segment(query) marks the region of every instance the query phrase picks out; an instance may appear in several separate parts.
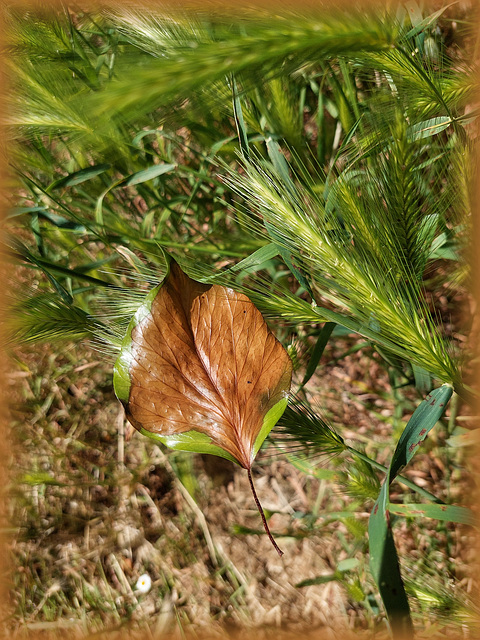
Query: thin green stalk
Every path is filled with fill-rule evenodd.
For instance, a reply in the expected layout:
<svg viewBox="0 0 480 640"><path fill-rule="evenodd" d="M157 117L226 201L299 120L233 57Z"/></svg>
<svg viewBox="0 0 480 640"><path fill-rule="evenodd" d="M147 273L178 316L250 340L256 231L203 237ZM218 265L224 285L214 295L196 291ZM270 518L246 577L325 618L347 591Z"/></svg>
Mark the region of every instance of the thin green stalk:
<svg viewBox="0 0 480 640"><path fill-rule="evenodd" d="M29 183L39 190L42 194L48 198L67 213L72 218L77 222L82 225L93 235L99 240L110 246L112 243L103 235L95 230L88 220L80 217L58 200L57 200L41 186L38 184L31 178L20 170L17 170L19 175L21 176Z"/></svg>
<svg viewBox="0 0 480 640"><path fill-rule="evenodd" d="M455 427L457 417L458 413L460 396L455 392L450 402L450 414L448 422L447 431L447 437L451 436Z"/></svg>
<svg viewBox="0 0 480 640"><path fill-rule="evenodd" d="M71 277L75 277L90 282L95 285L104 287L117 288L115 284L105 281L75 270L50 263L39 258L35 259L38 265L31 264L25 256L17 253L12 253L11 256L23 262L27 262L27 266L34 268L39 268L43 266L50 271Z"/></svg>
<svg viewBox="0 0 480 640"><path fill-rule="evenodd" d="M454 542L452 530L448 527L447 523L443 523L443 527L445 535L446 541L445 557L447 561L448 571L452 576L456 576L456 562L451 560L452 556L451 550ZM459 407L460 396L456 393L454 393L450 401L450 414L447 425L446 432L446 438L449 438L453 433L456 423ZM450 447L445 447L443 448L445 459L445 484L447 495L449 499L451 480L451 472Z"/></svg>
<svg viewBox="0 0 480 640"><path fill-rule="evenodd" d="M462 383L453 383L454 390L458 397L464 401L471 406L475 404L479 396L479 394L477 390L469 386Z"/></svg>

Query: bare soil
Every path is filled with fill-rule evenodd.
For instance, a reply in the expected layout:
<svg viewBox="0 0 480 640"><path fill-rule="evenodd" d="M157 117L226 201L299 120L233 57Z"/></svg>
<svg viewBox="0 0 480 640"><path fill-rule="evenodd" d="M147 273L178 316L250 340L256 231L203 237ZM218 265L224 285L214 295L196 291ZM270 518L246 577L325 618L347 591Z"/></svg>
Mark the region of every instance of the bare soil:
<svg viewBox="0 0 480 640"><path fill-rule="evenodd" d="M352 495L344 484L303 474L272 446L263 449L254 468L255 485L276 540L285 553L280 559L264 534L245 471L217 457L169 452L129 429L111 385L111 367L98 353L69 344L56 356L48 347L18 351L8 378L13 403L9 514L11 518L9 596L2 629L13 638L108 637L228 637L283 638L319 634L323 638L342 638L352 631L388 637L379 600L368 570L367 522L372 502ZM318 373L309 384L310 398L326 420L347 438L383 464L388 464L395 440L418 399L414 391L393 392L385 369L368 348L338 359L354 343L348 337L327 348ZM428 520L398 520L395 529L403 571L407 582L442 596L438 604L412 597L415 621L426 634L463 631L469 637L473 615L467 603L475 588L474 541L470 528ZM437 429L406 474L427 490L455 504L469 504L468 448L445 451L445 429ZM321 584L297 587L301 581L334 574L341 560L355 559L355 568ZM348 471L351 460L319 459L320 470ZM153 584L148 594L137 591L134 585L142 574L149 574ZM405 493L398 483L393 488L393 501Z"/></svg>

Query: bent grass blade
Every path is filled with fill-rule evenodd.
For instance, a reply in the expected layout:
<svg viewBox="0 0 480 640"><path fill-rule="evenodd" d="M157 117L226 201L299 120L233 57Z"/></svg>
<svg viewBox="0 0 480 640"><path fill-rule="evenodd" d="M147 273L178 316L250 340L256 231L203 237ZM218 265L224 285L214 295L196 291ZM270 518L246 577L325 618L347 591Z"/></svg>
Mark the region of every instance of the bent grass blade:
<svg viewBox="0 0 480 640"><path fill-rule="evenodd" d="M413 627L408 600L403 583L392 530L389 499L389 486L403 467L408 464L429 432L445 412L446 406L453 392L452 386L444 385L430 393L417 408L403 431L396 448L384 482L369 519L370 568L381 595L394 636L400 638L413 636Z"/></svg>

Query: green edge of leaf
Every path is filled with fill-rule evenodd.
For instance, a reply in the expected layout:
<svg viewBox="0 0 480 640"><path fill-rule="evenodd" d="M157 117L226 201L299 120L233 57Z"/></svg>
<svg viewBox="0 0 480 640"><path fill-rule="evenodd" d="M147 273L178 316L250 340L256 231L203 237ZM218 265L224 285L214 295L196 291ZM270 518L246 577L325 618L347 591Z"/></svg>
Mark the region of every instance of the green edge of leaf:
<svg viewBox="0 0 480 640"><path fill-rule="evenodd" d="M270 409L265 416L263 422L261 429L254 443L252 454L252 461L256 456L266 438L286 409L288 402L288 397L283 398Z"/></svg>
<svg viewBox="0 0 480 640"><path fill-rule="evenodd" d="M206 434L193 430L183 433L164 436L150 432L142 428L140 431L141 434L161 443L172 449L214 455L224 458L238 464L240 463L226 451L217 445L212 444L210 437Z"/></svg>
<svg viewBox="0 0 480 640"><path fill-rule="evenodd" d="M122 345L120 353L114 365L113 382L114 390L117 397L124 404L128 403L130 392L131 383L129 371L132 359L131 348L132 337L131 337L133 329L144 319L148 316L151 311L152 303L156 296L164 281L150 291L146 296L143 303L138 309L130 322L125 336Z"/></svg>

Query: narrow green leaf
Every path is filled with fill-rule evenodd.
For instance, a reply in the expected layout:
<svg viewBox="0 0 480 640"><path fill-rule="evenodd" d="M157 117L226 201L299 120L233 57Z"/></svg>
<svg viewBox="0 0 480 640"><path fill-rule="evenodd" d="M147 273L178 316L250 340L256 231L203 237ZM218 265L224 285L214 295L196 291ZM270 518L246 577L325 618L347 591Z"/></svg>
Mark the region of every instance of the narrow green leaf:
<svg viewBox="0 0 480 640"><path fill-rule="evenodd" d="M337 325L333 322L326 322L323 327L319 335L311 356L301 385L302 388L310 379L314 373L323 354L324 350L332 332Z"/></svg>
<svg viewBox="0 0 480 640"><path fill-rule="evenodd" d="M238 93L236 82L234 77L232 76L233 111L237 131L240 149L244 158L249 159L250 156L248 140L248 136L244 120L240 99Z"/></svg>
<svg viewBox="0 0 480 640"><path fill-rule="evenodd" d="M73 186L84 182L93 178L110 169L111 165L109 164L98 164L86 168L73 173L53 182L47 187L47 191Z"/></svg>
<svg viewBox="0 0 480 640"><path fill-rule="evenodd" d="M274 226L265 220L264 221L265 227L270 237L275 243L280 254L286 265L299 283L308 293L314 301L314 295L309 282L307 279L307 274L303 269L294 262L294 257L290 251L289 251L283 246L282 241L277 232Z"/></svg>
<svg viewBox="0 0 480 640"><path fill-rule="evenodd" d="M31 486L45 485L60 486L69 486L64 483L57 480L45 472L33 472L25 474L18 479L21 484L27 484Z"/></svg>
<svg viewBox="0 0 480 640"><path fill-rule="evenodd" d="M342 580L344 574L357 568L361 562L356 558L347 558L339 562L334 573L309 579L304 580L294 586L298 588L320 584L324 584L336 580Z"/></svg>
<svg viewBox="0 0 480 640"><path fill-rule="evenodd" d="M132 267L136 272L141 273L145 273L146 267L140 258L132 251L128 247L122 246L117 246L116 250Z"/></svg>
<svg viewBox="0 0 480 640"><path fill-rule="evenodd" d="M130 186L140 184L160 176L171 171L176 168L177 164L158 164L143 170L139 171L128 176L117 185L115 186Z"/></svg>
<svg viewBox="0 0 480 640"><path fill-rule="evenodd" d="M427 517L438 520L470 525L476 525L477 519L474 513L469 508L452 505L424 504L395 504L389 503L389 511L394 514L409 517Z"/></svg>
<svg viewBox="0 0 480 640"><path fill-rule="evenodd" d="M294 263L295 257L291 253L282 246L278 244L279 251L286 265L302 287L307 291L312 300L315 300L314 295L309 282L307 278L307 274L302 267Z"/></svg>
<svg viewBox="0 0 480 640"><path fill-rule="evenodd" d="M412 369L414 374L415 382L415 386L418 391L423 394L427 393L431 390L432 386L432 380L430 374L424 369L416 364L412 364Z"/></svg>
<svg viewBox="0 0 480 640"><path fill-rule="evenodd" d="M5 217L7 219L23 215L27 213L36 213L46 211L46 207L40 206L33 206L31 207L14 207L9 210Z"/></svg>
<svg viewBox="0 0 480 640"><path fill-rule="evenodd" d="M304 580L294 585L298 588L309 586L321 584L325 584L334 581L339 580L341 576L338 574L332 573L334 574L323 575L325 576L319 576L315 578L309 579Z"/></svg>
<svg viewBox="0 0 480 640"><path fill-rule="evenodd" d="M403 431L396 448L385 479L369 520L370 569L379 589L393 632L400 637L410 637L413 633L413 628L408 601L403 584L391 526L389 503L389 485L402 468L410 461L421 443L443 414L453 391L449 385L444 385L430 393L417 408Z"/></svg>
<svg viewBox="0 0 480 640"><path fill-rule="evenodd" d="M48 261L38 258L34 255L19 241L15 241L14 244L15 248L19 253L22 259L29 263L34 265L42 271L54 287L64 303L68 305L73 304L73 298L71 295L53 275L50 271Z"/></svg>
<svg viewBox="0 0 480 640"><path fill-rule="evenodd" d="M172 164L159 164L132 174L115 182L111 185L101 194L97 200L95 211L95 219L98 226L104 227L103 210L103 201L106 195L112 190L118 187L130 186L139 184L155 178L168 172L175 168L178 165Z"/></svg>
<svg viewBox="0 0 480 640"><path fill-rule="evenodd" d="M346 558L338 563L337 568L338 571L343 573L344 572L350 571L357 568L360 564L360 562L358 558Z"/></svg>
<svg viewBox="0 0 480 640"><path fill-rule="evenodd" d="M150 135L158 135L162 132L158 129L152 129L150 130L143 130L141 131L133 138L132 143L134 146L138 146L138 144L145 136Z"/></svg>
<svg viewBox="0 0 480 640"><path fill-rule="evenodd" d="M45 259L37 258L25 249L19 249L19 242L15 245L19 253L12 253L13 257L34 265L45 273L49 278L53 277L50 272L61 274L70 277L76 277L102 287L116 287L113 283L102 280L88 275L84 273L85 265L77 269L73 269L59 265ZM70 304L71 298L70 294L66 291L67 297L61 296L66 302ZM96 268L94 263L90 264L91 269Z"/></svg>
<svg viewBox="0 0 480 640"><path fill-rule="evenodd" d="M452 118L445 116L439 116L441 117L432 118L416 124L408 128L407 133L414 141L433 136L447 129L453 122Z"/></svg>
<svg viewBox="0 0 480 640"><path fill-rule="evenodd" d="M405 40L407 40L414 37L424 30L428 27L440 17L444 11L455 3L453 3L444 6L432 14L428 16L422 20L418 21L416 20L412 21L412 25L415 21L415 26L411 30L407 32L403 38Z"/></svg>
<svg viewBox="0 0 480 640"><path fill-rule="evenodd" d="M329 71L329 78L331 81L331 90L335 100L338 109L340 122L344 132L348 134L354 125L354 116L353 111L345 94L344 88L339 81L335 72L328 62L327 67Z"/></svg>
<svg viewBox="0 0 480 640"><path fill-rule="evenodd" d="M121 184L123 180L121 180L116 182L103 191L98 198L95 208L95 221L99 228L102 229L104 228L103 207L103 201L105 197L112 189Z"/></svg>
<svg viewBox="0 0 480 640"><path fill-rule="evenodd" d="M460 259L456 246L451 238L445 233L441 233L433 240L430 249L430 253L427 258L431 260L438 259L445 259L457 261Z"/></svg>
<svg viewBox="0 0 480 640"><path fill-rule="evenodd" d="M257 250L249 256L227 270L232 273L240 271L250 272L260 265L279 255L279 249L275 243L270 243Z"/></svg>
<svg viewBox="0 0 480 640"><path fill-rule="evenodd" d="M326 121L324 111L324 98L322 89L319 89L318 93L317 122L318 135L317 140L317 157L320 164L322 165L325 163L326 143Z"/></svg>
<svg viewBox="0 0 480 640"><path fill-rule="evenodd" d="M425 439L429 432L443 415L453 392L452 386L447 385L444 385L432 391L422 402L415 411L401 435L393 456L388 476L388 483L390 484L403 467L406 466L415 454L419 446Z"/></svg>
<svg viewBox="0 0 480 640"><path fill-rule="evenodd" d="M439 160L445 157L448 153L447 151L443 151L435 156L430 158L427 160L412 167L412 172L419 172L428 167L432 165Z"/></svg>
<svg viewBox="0 0 480 640"><path fill-rule="evenodd" d="M279 255L279 249L275 243L270 243L265 245L231 267L225 270L207 277L206 278L202 277L201 281L205 283L214 282L223 280L226 274L241 272L245 274L258 271L260 267L273 258Z"/></svg>
<svg viewBox="0 0 480 640"><path fill-rule="evenodd" d="M360 120L357 120L348 132L345 138L342 143L339 147L333 160L330 162L329 169L325 182L324 195L325 199L329 198L328 197L331 185L334 183L334 178L336 175L336 169L338 160L350 143L358 128L360 124Z"/></svg>
<svg viewBox="0 0 480 640"><path fill-rule="evenodd" d="M233 141L238 137L233 135L225 138L223 138L212 145L209 151L209 156L212 157L216 155L220 150L223 147L227 145Z"/></svg>
<svg viewBox="0 0 480 640"><path fill-rule="evenodd" d="M87 231L85 226L76 222L69 220L66 218L57 214L46 211L42 211L38 213L38 215L52 223L55 226L60 229L74 231L81 233L86 233Z"/></svg>
<svg viewBox="0 0 480 640"><path fill-rule="evenodd" d="M271 137L266 138L266 144L269 157L275 169L278 173L282 180L282 184L290 190L292 194L296 194L295 186L290 175L288 164L285 157L282 152L278 142Z"/></svg>
<svg viewBox="0 0 480 640"><path fill-rule="evenodd" d="M408 601L401 576L398 558L392 531L389 512L387 508L388 494L388 483L384 482L369 520L370 569L377 585L389 620L395 637L396 635L400 638L413 636L413 628Z"/></svg>

